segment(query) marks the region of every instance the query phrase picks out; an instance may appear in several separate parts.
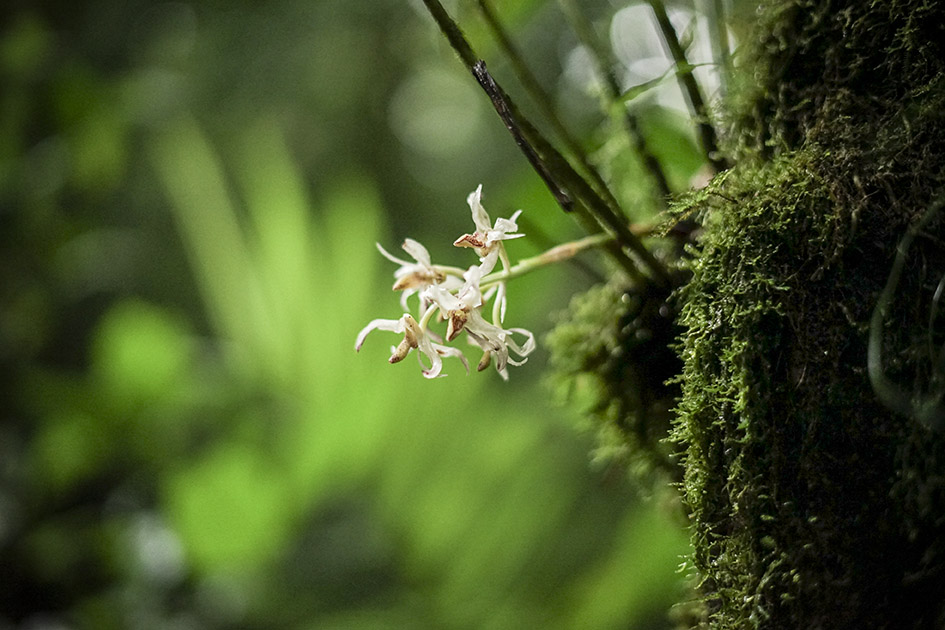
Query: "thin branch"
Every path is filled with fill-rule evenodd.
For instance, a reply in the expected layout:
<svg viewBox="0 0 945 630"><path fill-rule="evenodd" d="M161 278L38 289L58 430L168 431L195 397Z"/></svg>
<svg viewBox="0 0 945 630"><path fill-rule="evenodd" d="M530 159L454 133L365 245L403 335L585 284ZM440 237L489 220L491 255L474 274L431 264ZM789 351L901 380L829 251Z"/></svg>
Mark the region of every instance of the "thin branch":
<svg viewBox="0 0 945 630"><path fill-rule="evenodd" d="M584 182L573 170L567 162L528 121L522 118L508 96L498 85L488 71L484 62L480 60L474 64L473 73L479 83L492 102L497 113L529 161L544 181L561 208L566 212L576 211L576 215L589 232L593 232L596 224L600 224L600 220L595 218L584 203L575 205L570 195L557 183L557 179L539 153L549 156L554 162L554 170L568 179ZM640 279L640 274L633 263L622 250L618 242L604 244L607 250L633 278ZM567 176L573 174L573 179Z"/></svg>
<svg viewBox="0 0 945 630"><path fill-rule="evenodd" d="M671 22L662 0L648 0L655 16L664 40L677 68L677 75L682 91L686 95L692 115L696 123L699 135L707 160L718 173L729 168L728 161L720 154L716 132L708 117L708 112L700 89L674 27Z"/></svg>
<svg viewBox="0 0 945 630"><path fill-rule="evenodd" d="M424 4L437 24L441 32L446 36L448 41L469 71L472 72L474 66L478 60L477 56L456 23L452 19L438 0L423 0Z"/></svg>
<svg viewBox="0 0 945 630"><path fill-rule="evenodd" d="M522 130L522 126L518 122L519 115L513 113L510 99L501 89L488 71L484 61L479 60L474 65L472 70L473 74L485 92L490 98L496 111L517 144L534 169L545 183L560 206L567 212L571 212L574 208L574 203L569 194L561 188L543 160L524 136Z"/></svg>
<svg viewBox="0 0 945 630"><path fill-rule="evenodd" d="M614 111L618 104L622 111L624 126L632 146L656 185L660 202L664 206L672 194L665 172L657 159L650 149L643 134L639 120L628 108L621 103L621 90L612 69L613 65L609 53L605 50L596 36L592 26L582 11L573 0L561 0L561 4L579 39L588 50L595 61L598 74L604 85L604 93L609 111Z"/></svg>
<svg viewBox="0 0 945 630"><path fill-rule="evenodd" d="M568 198L576 197L583 203L572 206L581 209L586 207L601 225L613 233L617 241L632 251L649 270L659 285L671 286L671 278L666 269L631 231L626 223L570 164L529 122L520 115L509 98L490 75L484 62L480 60L474 66L473 73L494 104L497 112L517 141L524 140L524 144L533 146L545 166L544 173L552 177L554 188L568 191Z"/></svg>
<svg viewBox="0 0 945 630"><path fill-rule="evenodd" d="M485 21L511 64L512 68L522 85L568 149L572 153L577 157L583 156L581 147L565 126L552 105L553 100L551 96L544 88L525 62L519 50L512 41L497 15L489 0L479 0L479 7Z"/></svg>
<svg viewBox="0 0 945 630"><path fill-rule="evenodd" d="M597 192L622 218L627 219L614 196L596 168L590 163L584 150L563 123L552 105L553 99L540 83L507 33L489 0L479 0L480 9L486 23L492 31L504 53L511 63L512 68L522 85L550 124L566 149L566 157L576 163L582 175L588 179Z"/></svg>
<svg viewBox="0 0 945 630"><path fill-rule="evenodd" d="M521 126L516 122L520 117L516 112L512 111L514 107L485 69L485 64L478 57L458 26L449 15L438 0L423 0L425 5L454 50L467 68L474 76L486 92L500 117L529 162L544 182L562 209L570 213L574 208L573 200L556 182L544 162L521 132Z"/></svg>
<svg viewBox="0 0 945 630"><path fill-rule="evenodd" d="M585 222L585 228L594 231L587 227L587 221L595 222L612 232L618 242L629 249L650 272L652 279L661 286L672 286L671 277L666 269L631 231L628 226L543 135L522 116L508 96L489 74L484 62L479 59L456 24L437 0L423 0L439 27L461 59L486 92L506 126L533 165L540 164L539 174L560 204L566 200L582 202L562 205L565 211L575 210L575 214ZM633 276L639 277L639 273L617 244L607 248L619 263Z"/></svg>

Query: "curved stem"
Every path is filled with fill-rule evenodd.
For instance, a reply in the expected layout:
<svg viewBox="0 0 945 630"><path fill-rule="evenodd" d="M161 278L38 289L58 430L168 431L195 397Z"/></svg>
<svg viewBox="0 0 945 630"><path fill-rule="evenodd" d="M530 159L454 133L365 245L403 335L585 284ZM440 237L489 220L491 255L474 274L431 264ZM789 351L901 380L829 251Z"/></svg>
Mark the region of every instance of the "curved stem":
<svg viewBox="0 0 945 630"><path fill-rule="evenodd" d="M945 195L940 195L929 207L916 225L909 228L898 244L892 268L872 314L869 331L867 364L869 377L874 390L882 403L892 410L905 415L914 417L931 429L940 430L945 419L945 410L940 406L945 390L933 391L928 394L915 399L897 386L886 377L882 364L882 336L883 326L890 309L904 266L907 254L916 235L925 228L938 213L945 204Z"/></svg>
<svg viewBox="0 0 945 630"><path fill-rule="evenodd" d="M537 255L520 261L514 265L499 272L495 272L483 277L480 286L484 289L490 288L495 284L524 275L534 270L549 264L566 260L586 250L613 242L614 236L604 233L598 233L578 240L559 245Z"/></svg>
<svg viewBox="0 0 945 630"><path fill-rule="evenodd" d="M593 221L614 234L616 242L608 246L608 250L619 264L633 277L640 277L633 260L620 248L625 246L650 273L651 279L659 286L668 287L672 285L672 278L667 270L629 229L616 210L608 204L553 145L520 113L511 100L489 73L484 62L478 58L456 24L437 0L422 0L458 55L480 84L520 148L565 212L575 211L587 229L593 230L587 224Z"/></svg>
<svg viewBox="0 0 945 630"><path fill-rule="evenodd" d="M431 304L426 310L420 320L419 325L421 330L426 331L430 320L436 311L438 307L436 304Z"/></svg>
<svg viewBox="0 0 945 630"><path fill-rule="evenodd" d="M586 153L564 124L552 105L553 99L549 92L544 88L526 63L522 55L509 36L498 17L490 0L479 0L481 13L510 62L513 70L522 85L563 144L566 157L574 162L583 176L587 178L595 189L607 202L611 206L619 210L619 204L598 170L589 161ZM621 210L620 215L625 216Z"/></svg>

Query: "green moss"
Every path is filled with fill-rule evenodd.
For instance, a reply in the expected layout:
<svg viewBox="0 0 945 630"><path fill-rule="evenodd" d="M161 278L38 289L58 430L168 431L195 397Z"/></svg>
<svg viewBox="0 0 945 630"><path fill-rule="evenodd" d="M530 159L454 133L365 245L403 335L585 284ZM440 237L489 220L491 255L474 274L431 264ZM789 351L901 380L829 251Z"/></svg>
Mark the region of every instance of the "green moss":
<svg viewBox="0 0 945 630"><path fill-rule="evenodd" d="M638 477L653 481L655 472L662 481L680 478L681 471L673 454L673 446L666 441L671 426L672 408L679 392L678 386L667 382L680 370L681 362L670 346L680 332L675 322L675 310L667 292L653 287L633 284L621 274L615 274L608 283L594 287L572 299L568 311L559 315L556 327L548 337L547 344L551 351L551 381L560 398L573 404L589 419L600 435L597 459L625 462Z"/></svg>
<svg viewBox="0 0 945 630"><path fill-rule="evenodd" d="M870 315L891 268L896 246L908 227L939 196L945 182L945 67L941 47L945 8L941 2L767 2L761 30L744 69L753 86L742 90L732 124L740 165L701 194L695 204L705 221L705 230L681 304L683 371L675 437L685 450L683 491L693 520L694 564L700 578L708 626L719 628L923 628L943 625L945 609L939 596L945 589L945 544L940 533L945 506L945 439L911 418L895 414L878 402L866 372ZM941 323L929 322L935 287L945 270L944 222L937 220L916 242L883 332L885 370L903 389L921 388L935 375L936 347L942 343Z"/></svg>
<svg viewBox="0 0 945 630"><path fill-rule="evenodd" d="M898 243L945 192L945 3L928 0L769 0L763 4L756 35L741 49L727 125L727 147L738 165L674 205L679 213L698 217L704 226L687 268L692 277L676 295L654 297L618 278L578 299L553 337L556 367L575 391L583 382L591 417L636 468L683 471L679 486L690 517L694 554L691 562L702 599L701 625L714 628L945 628L945 432L885 406L872 388L868 372L868 346L874 309L893 267ZM945 218L939 215L926 223L907 253L891 307L881 320L882 373L904 397L945 388L945 319L940 287L945 285ZM666 304L675 318L645 348L625 322L639 320L647 332L654 304ZM678 362L665 356L670 347L678 348ZM666 413L676 395L675 417Z"/></svg>

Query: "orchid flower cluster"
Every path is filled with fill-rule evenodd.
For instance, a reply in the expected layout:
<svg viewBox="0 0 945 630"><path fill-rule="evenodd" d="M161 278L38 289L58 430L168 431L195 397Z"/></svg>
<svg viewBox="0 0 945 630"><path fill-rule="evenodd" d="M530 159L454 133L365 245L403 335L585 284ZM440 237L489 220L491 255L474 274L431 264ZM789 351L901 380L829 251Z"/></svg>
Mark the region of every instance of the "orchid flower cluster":
<svg viewBox="0 0 945 630"><path fill-rule="evenodd" d="M503 241L521 237L516 221L522 210L515 212L510 219L498 218L493 226L481 202L482 190L481 184L467 199L476 229L475 233L463 235L454 242L454 246L473 248L479 257L479 263L466 269L432 264L429 252L420 242L407 238L401 247L413 258L413 262L402 260L390 254L378 243L377 248L383 256L400 266L394 273L395 281L392 290L401 292L401 305L405 312L398 320L374 319L359 332L355 346L358 352L371 330L383 330L405 335L399 345L391 347L390 364L400 362L415 348L424 377L432 379L443 375L443 357L457 357L469 373L469 365L462 350L445 344L453 341L464 332L469 343L483 351L477 370L485 370L492 363L503 379L508 380L508 365L520 366L535 347L534 335L524 328L503 328L506 306L506 283L511 267ZM429 328L434 319L446 322L445 340ZM408 305L409 298L415 294L419 302L419 319L413 316ZM491 298L492 304L490 322L482 312ZM513 337L514 333L524 338L520 345ZM500 263L501 271L494 271Z"/></svg>

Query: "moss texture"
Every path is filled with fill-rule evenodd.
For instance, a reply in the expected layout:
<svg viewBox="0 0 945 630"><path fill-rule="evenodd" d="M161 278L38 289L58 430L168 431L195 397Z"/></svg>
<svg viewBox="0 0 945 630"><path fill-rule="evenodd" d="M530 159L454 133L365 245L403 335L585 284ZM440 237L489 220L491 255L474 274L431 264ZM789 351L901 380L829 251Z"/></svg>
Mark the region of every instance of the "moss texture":
<svg viewBox="0 0 945 630"><path fill-rule="evenodd" d="M691 515L696 568L705 605L705 624L714 628L924 628L945 626L945 438L916 420L890 411L879 402L867 375L867 345L871 315L903 234L942 193L945 165L945 3L929 1L813 2L795 0L765 3L757 39L743 59L740 72L747 78L731 121L737 167L713 183L697 204L706 226L681 303L683 374L675 437L684 452L684 499ZM939 218L916 238L883 331L886 376L905 391L923 391L935 385L937 348L944 337L934 294L945 269L945 226Z"/></svg>
<svg viewBox="0 0 945 630"><path fill-rule="evenodd" d="M656 287L635 285L620 273L614 273L609 282L574 297L567 312L562 314L547 342L552 351L552 386L567 400L572 400L591 421L599 434L597 458L612 464L626 465L647 488L681 480L676 447L666 440L672 424L672 409L679 395L679 384L672 379L681 369L680 359L671 347L681 330L675 320L676 310L668 291Z"/></svg>
<svg viewBox="0 0 945 630"><path fill-rule="evenodd" d="M929 0L768 0L761 6L755 37L740 49L727 113L727 150L736 165L701 190L675 202L678 213L699 217L704 229L679 270L682 289L670 296L628 284L619 278L574 300L569 317L550 339L559 373L590 392L589 413L636 470L663 470L677 480L691 525L699 604L685 606L686 624L715 628L945 628L945 429L909 411L911 400L935 401L935 414L945 417L940 397L945 390L945 214L929 211L945 204L945 2ZM876 310L905 236L918 225L887 311ZM870 383L870 334L879 340L881 377L896 395L880 396Z"/></svg>

